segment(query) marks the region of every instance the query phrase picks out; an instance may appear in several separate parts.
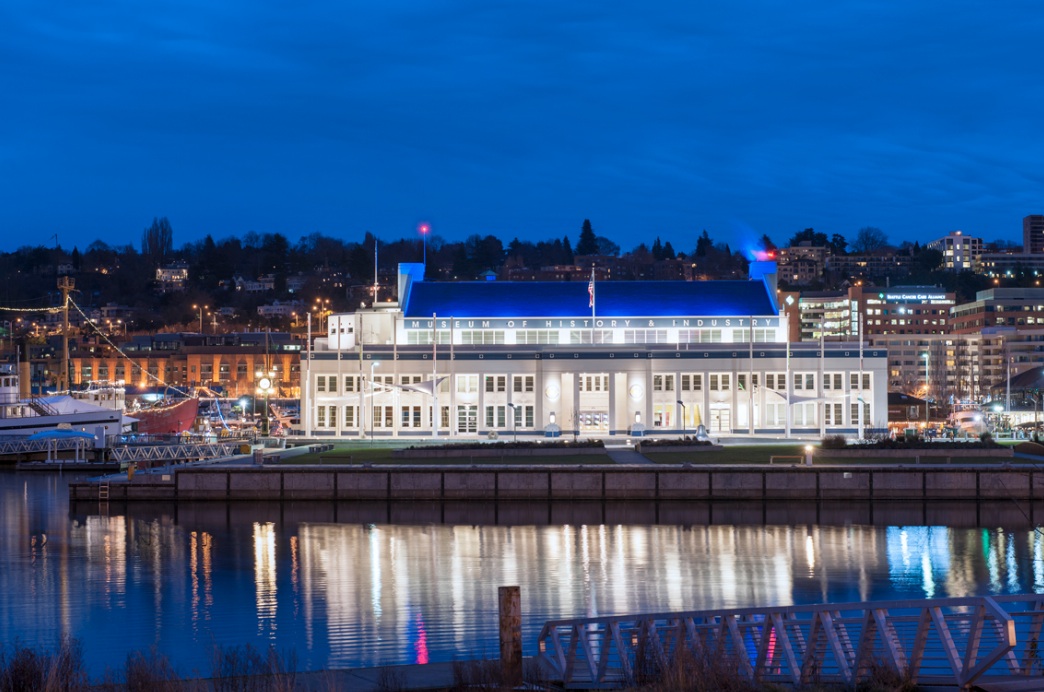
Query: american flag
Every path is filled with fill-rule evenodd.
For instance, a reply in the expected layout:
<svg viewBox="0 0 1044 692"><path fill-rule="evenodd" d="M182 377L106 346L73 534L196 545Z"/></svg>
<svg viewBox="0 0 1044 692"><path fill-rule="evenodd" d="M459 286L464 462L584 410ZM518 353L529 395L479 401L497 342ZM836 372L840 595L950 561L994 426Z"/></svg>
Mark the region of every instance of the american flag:
<svg viewBox="0 0 1044 692"><path fill-rule="evenodd" d="M594 282L593 277L589 282L588 288L589 296L589 307L594 307Z"/></svg>

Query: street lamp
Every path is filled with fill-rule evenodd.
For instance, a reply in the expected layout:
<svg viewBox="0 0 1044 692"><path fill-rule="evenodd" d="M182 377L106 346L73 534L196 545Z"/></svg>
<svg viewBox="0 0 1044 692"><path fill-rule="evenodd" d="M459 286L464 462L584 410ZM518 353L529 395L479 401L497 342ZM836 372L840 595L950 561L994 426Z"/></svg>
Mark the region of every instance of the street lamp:
<svg viewBox="0 0 1044 692"><path fill-rule="evenodd" d="M681 407L682 415L682 435L685 436L686 422L686 407L683 401L679 400L678 399L677 404Z"/></svg>
<svg viewBox="0 0 1044 692"><path fill-rule="evenodd" d="M210 308L208 305L201 305L193 304L192 308L198 310L199 316L199 331L201 335L203 332L203 311Z"/></svg>
<svg viewBox="0 0 1044 692"><path fill-rule="evenodd" d="M256 374L258 378L258 384L257 393L265 396L265 405L263 413L262 426L262 436L268 436L270 432L269 413L269 396L275 392L275 385L274 380L276 373L272 371L264 372L258 371Z"/></svg>
<svg viewBox="0 0 1044 692"><path fill-rule="evenodd" d="M925 406L926 410L925 415L925 423L926 431L929 424L929 393L930 389L929 374L929 367L930 359L929 352L926 351L923 355L925 362L925 375L926 379L925 384L926 384L925 391Z"/></svg>
<svg viewBox="0 0 1044 692"><path fill-rule="evenodd" d="M512 413L512 421L513 443L517 442L517 430L516 409L516 405L512 403L507 403L507 406L511 409Z"/></svg>
<svg viewBox="0 0 1044 692"><path fill-rule="evenodd" d="M371 393L371 407L370 430L370 440L372 445L373 436L374 420L377 415L376 404L376 391L374 379L374 371L376 367L379 367L380 363L378 360L371 363L371 377L370 381Z"/></svg>
<svg viewBox="0 0 1044 692"><path fill-rule="evenodd" d="M320 325L319 323L320 331L325 331L324 322L325 319L330 313L329 307L330 299L316 298L315 305L318 312Z"/></svg>

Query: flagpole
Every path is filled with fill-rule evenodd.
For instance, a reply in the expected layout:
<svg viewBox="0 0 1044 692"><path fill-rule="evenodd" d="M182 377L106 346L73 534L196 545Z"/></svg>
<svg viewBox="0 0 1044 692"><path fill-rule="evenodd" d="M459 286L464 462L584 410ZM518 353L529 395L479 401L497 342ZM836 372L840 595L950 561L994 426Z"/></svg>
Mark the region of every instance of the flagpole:
<svg viewBox="0 0 1044 692"><path fill-rule="evenodd" d="M594 336L596 311L595 298L595 267L592 263L591 276L589 283L589 290L590 306L592 311L591 316L591 343L594 344L595 340Z"/></svg>

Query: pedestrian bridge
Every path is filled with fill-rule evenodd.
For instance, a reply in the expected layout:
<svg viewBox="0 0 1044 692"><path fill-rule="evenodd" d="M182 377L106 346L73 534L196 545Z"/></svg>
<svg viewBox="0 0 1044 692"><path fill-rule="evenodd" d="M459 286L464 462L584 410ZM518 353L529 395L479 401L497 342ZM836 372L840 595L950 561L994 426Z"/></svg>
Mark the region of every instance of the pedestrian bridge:
<svg viewBox="0 0 1044 692"><path fill-rule="evenodd" d="M886 669L909 683L970 689L972 685L1030 683L1044 674L1040 640L1044 615L1044 594L719 610L548 621L540 632L538 656L550 680L571 689L615 689L652 679L683 660L721 663L750 682L798 686L831 683L853 686Z"/></svg>

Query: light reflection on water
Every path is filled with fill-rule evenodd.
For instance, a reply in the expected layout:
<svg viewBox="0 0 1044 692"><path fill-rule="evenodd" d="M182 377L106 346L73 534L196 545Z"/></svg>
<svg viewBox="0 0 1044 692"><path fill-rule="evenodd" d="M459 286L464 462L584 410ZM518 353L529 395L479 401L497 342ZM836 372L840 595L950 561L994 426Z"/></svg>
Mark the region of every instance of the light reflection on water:
<svg viewBox="0 0 1044 692"><path fill-rule="evenodd" d="M61 635L79 637L93 674L122 665L128 652L157 647L182 671L208 673L212 646L246 644L295 652L301 669L424 662L497 655L497 586L518 584L522 587L524 648L531 654L542 622L556 618L709 608L952 596L1044 590L1043 544L1023 511L1009 516L988 507L903 505L893 509L812 507L812 517L788 507L626 506L418 506L302 504L213 504L131 507L110 505L108 517L90 502L69 512L63 479L2 472L0 480L0 642L51 646ZM490 522L452 523L458 516L490 516ZM988 522L1004 516L1006 528L979 528ZM931 520L929 526L907 521L914 516ZM824 513L828 522L807 521ZM396 524L396 512L411 520Z"/></svg>

